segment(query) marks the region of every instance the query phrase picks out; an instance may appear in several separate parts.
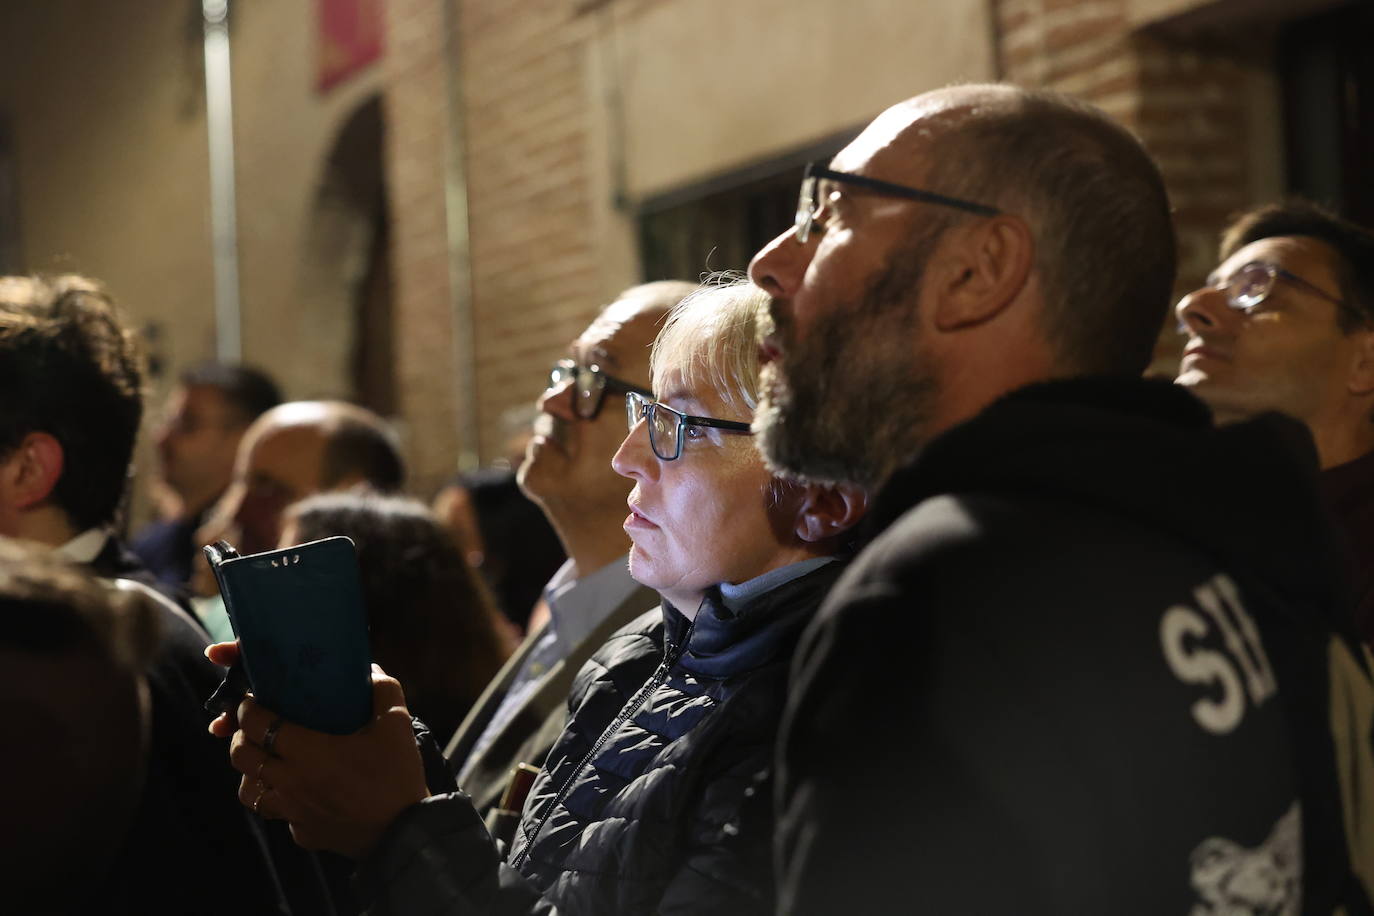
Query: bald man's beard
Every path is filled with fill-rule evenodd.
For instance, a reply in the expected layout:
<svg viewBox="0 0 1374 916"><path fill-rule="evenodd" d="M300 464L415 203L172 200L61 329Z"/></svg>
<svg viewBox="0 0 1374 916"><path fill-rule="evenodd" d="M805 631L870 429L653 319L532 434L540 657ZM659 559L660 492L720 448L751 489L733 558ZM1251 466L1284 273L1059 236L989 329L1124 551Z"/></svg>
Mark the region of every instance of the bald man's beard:
<svg viewBox="0 0 1374 916"><path fill-rule="evenodd" d="M772 307L774 331L782 350L780 357L762 367L760 381L761 395L754 422L760 448L771 472L787 478L820 484L852 483L874 490L923 446L932 410L941 389L929 361L921 358L920 331L913 304L925 259L908 254L895 260L903 266L871 281L855 303L835 305L814 323L803 342L793 339L785 311Z"/></svg>

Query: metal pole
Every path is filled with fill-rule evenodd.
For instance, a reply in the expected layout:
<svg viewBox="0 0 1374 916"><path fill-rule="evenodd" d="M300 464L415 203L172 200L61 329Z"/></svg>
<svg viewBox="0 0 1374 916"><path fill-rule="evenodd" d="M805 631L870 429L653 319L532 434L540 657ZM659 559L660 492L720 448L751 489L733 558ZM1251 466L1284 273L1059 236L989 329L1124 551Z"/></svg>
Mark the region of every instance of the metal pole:
<svg viewBox="0 0 1374 916"><path fill-rule="evenodd" d="M482 463L476 359L475 326L471 270L464 105L462 100L463 80L459 46L461 22L457 0L441 0L443 9L445 86L444 175L447 254L452 315L456 414L459 436L458 469L464 471L475 470Z"/></svg>
<svg viewBox="0 0 1374 916"><path fill-rule="evenodd" d="M228 18L228 0L203 0L206 101L210 172L217 358L222 362L233 363L241 361L241 328L235 195L234 155Z"/></svg>

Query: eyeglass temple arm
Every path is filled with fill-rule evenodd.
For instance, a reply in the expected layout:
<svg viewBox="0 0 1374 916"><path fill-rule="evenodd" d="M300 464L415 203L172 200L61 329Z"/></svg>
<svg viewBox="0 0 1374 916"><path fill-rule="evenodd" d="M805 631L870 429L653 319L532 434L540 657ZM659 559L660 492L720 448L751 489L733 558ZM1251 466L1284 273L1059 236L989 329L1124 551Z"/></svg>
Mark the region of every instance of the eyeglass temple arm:
<svg viewBox="0 0 1374 916"><path fill-rule="evenodd" d="M751 424L734 421L729 421L712 418L687 415L682 414L681 425L702 426L727 430L748 431L752 429Z"/></svg>
<svg viewBox="0 0 1374 916"><path fill-rule="evenodd" d="M1301 287L1338 306L1346 307L1348 305L1345 301L1334 296L1302 277L1276 265L1273 270L1280 276Z"/></svg>
<svg viewBox="0 0 1374 916"><path fill-rule="evenodd" d="M830 170L824 167L815 167L808 170L807 177L824 178L865 188L889 195L925 202L938 204L987 216L994 216L1000 213L998 208L950 197L933 192L898 185L864 176Z"/></svg>

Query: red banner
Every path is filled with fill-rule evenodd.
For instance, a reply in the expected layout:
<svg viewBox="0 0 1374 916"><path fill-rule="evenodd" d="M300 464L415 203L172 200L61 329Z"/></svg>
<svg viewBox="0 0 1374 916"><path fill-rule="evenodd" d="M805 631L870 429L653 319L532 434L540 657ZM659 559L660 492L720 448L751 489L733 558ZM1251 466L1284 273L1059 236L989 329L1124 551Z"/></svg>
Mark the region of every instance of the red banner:
<svg viewBox="0 0 1374 916"><path fill-rule="evenodd" d="M383 14L383 0L316 0L318 22L317 92L324 93L381 58L382 50Z"/></svg>

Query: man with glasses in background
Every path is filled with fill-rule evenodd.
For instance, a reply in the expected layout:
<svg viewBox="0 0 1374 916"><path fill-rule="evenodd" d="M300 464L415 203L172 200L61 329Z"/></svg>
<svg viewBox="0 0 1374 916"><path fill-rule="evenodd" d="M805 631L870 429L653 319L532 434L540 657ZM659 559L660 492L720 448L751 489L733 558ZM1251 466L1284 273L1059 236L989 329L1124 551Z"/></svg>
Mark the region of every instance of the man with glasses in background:
<svg viewBox="0 0 1374 916"><path fill-rule="evenodd" d="M630 579L627 563L629 540L622 527L630 484L611 468L611 459L625 437L624 397L630 393L649 394L649 352L667 311L697 287L683 281L661 281L630 288L608 305L553 367L518 480L523 491L540 506L557 533L568 558L544 589L549 618L541 627L532 616L530 634L490 684L448 744L446 755L460 787L470 795L495 837L510 842L530 780L566 723L566 703L575 673L610 634L659 602L657 594Z"/></svg>
<svg viewBox="0 0 1374 916"><path fill-rule="evenodd" d="M803 186L796 225L755 256L750 277L771 296L756 438L774 468L808 480L861 482L879 492L868 518L873 539L832 591L798 650L780 742L778 852L780 913L1237 913L1368 912L1374 853L1364 838L1374 818L1368 790L1373 693L1356 644L1332 620L1338 604L1304 431L1276 415L1216 429L1204 406L1177 385L1140 379L1168 311L1176 246L1162 177L1137 140L1095 108L1058 95L1003 86L964 86L928 93L889 109Z"/></svg>
<svg viewBox="0 0 1374 916"><path fill-rule="evenodd" d="M1355 624L1365 642L1374 643L1374 234L1310 203L1297 202L1259 207L1238 217L1223 233L1220 248L1221 263L1204 286L1180 300L1176 312L1187 341L1177 380L1208 403L1219 422L1231 422L1273 409L1306 423L1315 441L1322 472L1320 482L1323 498L1342 530L1355 592Z"/></svg>

